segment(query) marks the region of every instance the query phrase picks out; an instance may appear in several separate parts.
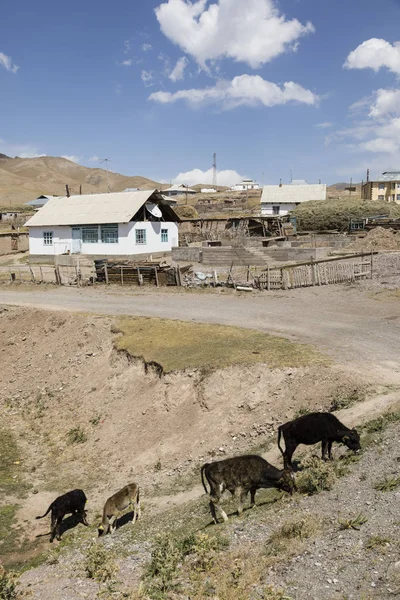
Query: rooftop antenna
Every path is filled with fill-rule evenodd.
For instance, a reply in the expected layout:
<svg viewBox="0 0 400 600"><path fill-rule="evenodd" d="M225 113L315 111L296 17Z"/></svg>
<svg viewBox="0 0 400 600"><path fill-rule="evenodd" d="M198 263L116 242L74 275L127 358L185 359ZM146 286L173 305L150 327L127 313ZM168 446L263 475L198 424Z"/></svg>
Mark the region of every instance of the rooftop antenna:
<svg viewBox="0 0 400 600"><path fill-rule="evenodd" d="M217 186L217 156L215 152L213 155L213 186Z"/></svg>
<svg viewBox="0 0 400 600"><path fill-rule="evenodd" d="M110 192L109 175L108 166L108 162L111 162L111 160L107 158L100 160L100 164L105 163L106 167L107 179L107 184L108 192Z"/></svg>
<svg viewBox="0 0 400 600"><path fill-rule="evenodd" d="M293 183L292 170L291 168L290 170L290 183L292 184Z"/></svg>

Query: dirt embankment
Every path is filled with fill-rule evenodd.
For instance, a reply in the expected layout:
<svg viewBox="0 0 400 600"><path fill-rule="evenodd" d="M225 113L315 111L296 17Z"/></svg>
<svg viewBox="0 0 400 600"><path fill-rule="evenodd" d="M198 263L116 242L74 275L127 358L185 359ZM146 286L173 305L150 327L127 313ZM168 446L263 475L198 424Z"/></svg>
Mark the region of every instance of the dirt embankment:
<svg viewBox="0 0 400 600"><path fill-rule="evenodd" d="M15 477L24 478L30 487L25 498L12 498L21 508L17 519L29 521L42 512L56 495L78 486L86 490L92 507L99 509L106 495L118 489L134 478L140 481L146 495L150 496L171 485L181 474L197 472L198 465L212 457L234 454L257 446L264 447L275 438L277 425L290 418L302 407L315 410L326 409L335 401L344 398L359 399L371 386L364 378L334 366L289 367L273 369L262 363L249 366L233 366L218 370L195 369L163 375L143 362L115 349L112 318L23 309L6 308L1 313L2 388L0 392L2 428L13 435L19 449L18 464L14 465ZM39 523L27 533L30 540L48 526ZM2 503L11 504L3 494Z"/></svg>

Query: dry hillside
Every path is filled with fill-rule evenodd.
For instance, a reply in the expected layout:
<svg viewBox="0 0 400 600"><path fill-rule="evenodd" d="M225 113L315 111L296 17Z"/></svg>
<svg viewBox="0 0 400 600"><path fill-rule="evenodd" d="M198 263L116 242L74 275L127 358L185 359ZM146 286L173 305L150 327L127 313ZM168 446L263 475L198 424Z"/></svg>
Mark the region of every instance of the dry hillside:
<svg viewBox="0 0 400 600"><path fill-rule="evenodd" d="M68 184L72 193L78 193L81 185L83 193L107 192L107 175L105 170L100 168L91 168L85 167L60 157L17 158L9 158L2 155L0 159L0 206L4 207L21 205L26 202L35 198L40 194L65 195L65 185ZM140 176L129 177L109 171L110 187L112 191L121 191L128 187L141 189L160 188L160 184Z"/></svg>

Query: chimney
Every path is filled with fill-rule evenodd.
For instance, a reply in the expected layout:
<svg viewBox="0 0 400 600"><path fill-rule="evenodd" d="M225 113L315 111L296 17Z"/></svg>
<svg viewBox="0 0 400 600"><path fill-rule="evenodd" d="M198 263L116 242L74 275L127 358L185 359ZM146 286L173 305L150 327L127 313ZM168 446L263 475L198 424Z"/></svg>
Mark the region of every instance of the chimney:
<svg viewBox="0 0 400 600"><path fill-rule="evenodd" d="M70 193L68 184L65 185L66 191L66 196L69 197L70 197Z"/></svg>
<svg viewBox="0 0 400 600"><path fill-rule="evenodd" d="M80 185L79 192L80 196L82 193L82 185Z"/></svg>
<svg viewBox="0 0 400 600"><path fill-rule="evenodd" d="M366 181L368 184L370 175L370 170L368 169L367 170Z"/></svg>
<svg viewBox="0 0 400 600"><path fill-rule="evenodd" d="M280 179L279 187L282 187L282 179Z"/></svg>

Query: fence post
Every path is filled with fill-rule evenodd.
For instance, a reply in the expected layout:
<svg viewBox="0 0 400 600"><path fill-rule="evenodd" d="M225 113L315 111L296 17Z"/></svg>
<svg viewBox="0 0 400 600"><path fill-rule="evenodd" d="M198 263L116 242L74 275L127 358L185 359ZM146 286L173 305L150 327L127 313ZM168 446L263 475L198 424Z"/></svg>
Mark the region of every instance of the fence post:
<svg viewBox="0 0 400 600"><path fill-rule="evenodd" d="M370 265L370 277L372 280L373 276L373 250L371 250Z"/></svg>
<svg viewBox="0 0 400 600"><path fill-rule="evenodd" d="M105 277L106 285L110 284L109 283L108 274L108 269L107 262L106 262L104 267Z"/></svg>
<svg viewBox="0 0 400 600"><path fill-rule="evenodd" d="M155 276L156 286L159 287L158 274L156 265L154 268Z"/></svg>
<svg viewBox="0 0 400 600"><path fill-rule="evenodd" d="M268 264L267 266L267 290L270 291L270 286L271 288L270 283L271 283L270 280L270 268Z"/></svg>
<svg viewBox="0 0 400 600"><path fill-rule="evenodd" d="M121 264L120 271L121 285L123 285L123 267Z"/></svg>
<svg viewBox="0 0 400 600"><path fill-rule="evenodd" d="M316 280L315 273L315 268L314 259L312 256L310 261L311 265L311 275L312 285L315 286L315 278Z"/></svg>

